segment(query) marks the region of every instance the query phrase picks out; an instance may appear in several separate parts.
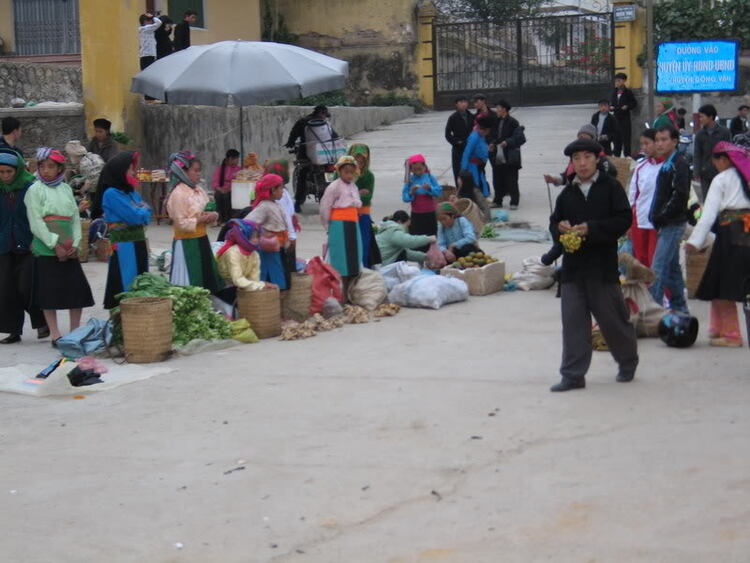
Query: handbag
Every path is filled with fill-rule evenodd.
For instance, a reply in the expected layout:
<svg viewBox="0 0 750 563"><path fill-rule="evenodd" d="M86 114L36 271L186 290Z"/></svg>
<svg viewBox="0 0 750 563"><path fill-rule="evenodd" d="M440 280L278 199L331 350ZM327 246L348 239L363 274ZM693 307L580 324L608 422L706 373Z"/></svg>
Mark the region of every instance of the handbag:
<svg viewBox="0 0 750 563"><path fill-rule="evenodd" d="M90 355L98 350L109 346L112 341L112 325L111 321L105 321L93 318L88 321L86 325L81 326L67 335L57 340L57 348L61 355L75 359L85 356Z"/></svg>

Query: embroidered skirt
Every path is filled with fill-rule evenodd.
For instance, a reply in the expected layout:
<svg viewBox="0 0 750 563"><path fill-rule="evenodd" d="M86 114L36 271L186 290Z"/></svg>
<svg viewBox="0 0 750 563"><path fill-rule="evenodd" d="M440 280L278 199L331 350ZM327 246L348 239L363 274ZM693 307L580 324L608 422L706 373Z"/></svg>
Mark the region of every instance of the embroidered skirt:
<svg viewBox="0 0 750 563"><path fill-rule="evenodd" d="M344 277L355 276L359 274L362 262L363 246L358 217L355 208L333 209L328 231L328 241L329 263Z"/></svg>
<svg viewBox="0 0 750 563"><path fill-rule="evenodd" d="M118 303L114 296L127 290L135 277L149 270L148 248L143 227L129 227L124 229L111 229L110 234L113 251L109 261L109 266L104 299L104 308L109 309L116 307Z"/></svg>
<svg viewBox="0 0 750 563"><path fill-rule="evenodd" d="M214 295L223 288L224 284L218 273L218 269L207 235L195 238L179 238L174 239L172 248L173 252L170 279L171 285L186 286L196 286L206 288Z"/></svg>

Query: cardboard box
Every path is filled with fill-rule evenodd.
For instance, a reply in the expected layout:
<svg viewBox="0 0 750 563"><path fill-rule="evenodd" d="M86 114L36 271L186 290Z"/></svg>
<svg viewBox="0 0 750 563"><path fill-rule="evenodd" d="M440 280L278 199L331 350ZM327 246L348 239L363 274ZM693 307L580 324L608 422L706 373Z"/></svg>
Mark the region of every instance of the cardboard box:
<svg viewBox="0 0 750 563"><path fill-rule="evenodd" d="M505 281L505 266L504 261L499 261L477 268L470 268L463 270L451 267L446 267L441 270L441 275L451 276L460 279L466 283L469 289L470 295L477 296L482 296L497 292L503 289Z"/></svg>

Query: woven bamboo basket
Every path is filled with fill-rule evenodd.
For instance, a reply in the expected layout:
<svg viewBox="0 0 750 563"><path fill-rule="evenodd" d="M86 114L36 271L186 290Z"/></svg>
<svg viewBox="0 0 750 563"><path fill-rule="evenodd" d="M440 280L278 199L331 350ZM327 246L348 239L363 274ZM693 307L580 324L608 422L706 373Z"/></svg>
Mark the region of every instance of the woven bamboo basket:
<svg viewBox="0 0 750 563"><path fill-rule="evenodd" d="M630 178L632 174L631 165L633 161L631 158L619 157L608 157L614 165L617 171L617 179L626 191L629 189Z"/></svg>
<svg viewBox="0 0 750 563"><path fill-rule="evenodd" d="M165 361L171 354L173 334L172 307L172 299L164 297L143 297L141 298L127 298L122 300L120 304L122 328L126 361L133 363L147 363Z"/></svg>
<svg viewBox="0 0 750 563"><path fill-rule="evenodd" d="M262 339L281 335L281 304L279 288L266 288L258 291L238 291L237 304L240 318L246 319L257 336Z"/></svg>
<svg viewBox="0 0 750 563"><path fill-rule="evenodd" d="M456 187L448 185L441 186L442 190L442 194L437 199L438 203L439 202L449 201L452 197L457 195L458 191Z"/></svg>
<svg viewBox="0 0 750 563"><path fill-rule="evenodd" d="M456 201L454 205L461 215L465 217L471 222L477 236L478 238L484 229L485 223L483 219L481 209L470 199L463 198Z"/></svg>
<svg viewBox="0 0 750 563"><path fill-rule="evenodd" d="M686 285L688 294L688 298L693 299L701 281L713 248L709 247L705 252L699 253L687 253L685 262L686 266Z"/></svg>
<svg viewBox="0 0 750 563"><path fill-rule="evenodd" d="M79 258L80 262L88 262L90 246L89 248L89 229L91 224L91 220L81 220L81 237L79 245Z"/></svg>
<svg viewBox="0 0 750 563"><path fill-rule="evenodd" d="M310 315L310 311L312 284L312 277L306 274L292 273L291 278L291 285L290 289L282 294L281 301L281 315L284 320L293 320L301 322L307 319Z"/></svg>

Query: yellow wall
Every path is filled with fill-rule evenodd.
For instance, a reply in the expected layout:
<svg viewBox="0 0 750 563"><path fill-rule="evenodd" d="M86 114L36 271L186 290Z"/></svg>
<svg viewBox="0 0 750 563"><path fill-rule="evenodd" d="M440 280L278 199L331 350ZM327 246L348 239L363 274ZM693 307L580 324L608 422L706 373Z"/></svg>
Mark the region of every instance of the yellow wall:
<svg viewBox="0 0 750 563"><path fill-rule="evenodd" d="M646 41L646 19L645 10L637 7L637 20L629 22L616 22L615 28L615 72L625 72L628 76L628 86L632 88L643 88L643 70L637 63L637 57L644 50ZM614 4L633 4L632 0L614 0Z"/></svg>
<svg viewBox="0 0 750 563"><path fill-rule="evenodd" d="M140 137L140 125L138 107L140 100L138 95L130 93L131 78L139 71L138 17L144 10L143 0L120 0L105 3L100 0L79 0L83 91L87 130L91 135L92 129L91 120L103 116L113 122L113 131L124 131L136 139Z"/></svg>
<svg viewBox="0 0 750 563"><path fill-rule="evenodd" d="M260 0L208 0L204 2L205 12L205 29L191 28L191 44L195 45L212 43L225 40L233 40L237 39L259 41L261 36ZM182 18L176 14L170 16L176 23Z"/></svg>
<svg viewBox="0 0 750 563"><path fill-rule="evenodd" d="M2 37L4 44L2 50L5 53L13 51L14 45L14 21L12 5L12 0L0 0L0 37Z"/></svg>

